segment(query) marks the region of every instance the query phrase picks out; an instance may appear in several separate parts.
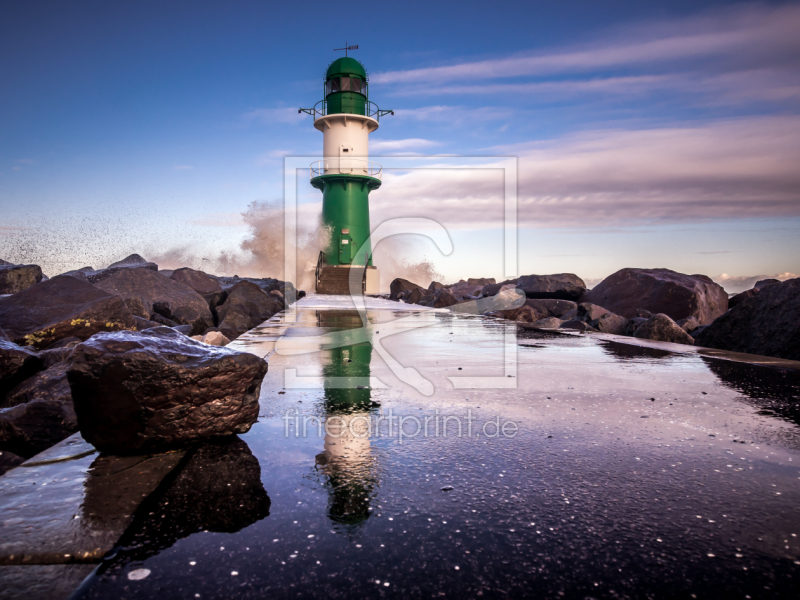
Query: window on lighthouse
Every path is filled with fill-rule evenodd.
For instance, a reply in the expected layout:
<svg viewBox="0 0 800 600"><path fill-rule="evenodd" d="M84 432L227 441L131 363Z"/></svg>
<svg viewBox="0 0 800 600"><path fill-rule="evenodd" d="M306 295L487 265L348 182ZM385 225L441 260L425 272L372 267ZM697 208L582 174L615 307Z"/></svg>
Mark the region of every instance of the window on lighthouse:
<svg viewBox="0 0 800 600"><path fill-rule="evenodd" d="M353 77L332 77L326 84L326 96L332 93L350 91L366 95L366 91L367 83L361 80Z"/></svg>

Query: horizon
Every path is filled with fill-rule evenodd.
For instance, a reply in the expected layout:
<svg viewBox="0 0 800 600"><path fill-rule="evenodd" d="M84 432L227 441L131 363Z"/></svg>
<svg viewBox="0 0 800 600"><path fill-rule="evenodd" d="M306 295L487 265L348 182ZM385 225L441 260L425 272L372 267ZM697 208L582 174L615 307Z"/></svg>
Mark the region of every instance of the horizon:
<svg viewBox="0 0 800 600"><path fill-rule="evenodd" d="M235 3L221 7L205 3L141 3L131 7L89 2L73 7L50 2L45 9L13 3L0 26L1 69L7 93L0 96L0 193L4 216L0 232L0 259L41 265L48 276L90 265L96 269L136 252L164 267L243 268L238 274L280 277L259 247L274 232L275 204L282 202L284 157L322 155L322 139L308 116L296 112L319 101L322 74L346 39L370 74L370 100L395 111L371 138L370 156L518 156L519 216L518 274L571 272L591 286L622 267L659 268L709 275L729 292L743 291L762 278L790 279L800 274L800 39L800 3L617 3L612 6L508 3L487 14L478 3L424 5L426 19L418 19L422 4L353 34L348 17L312 18L316 11ZM454 253L444 258L431 243L405 237L376 250L376 264L390 266L389 280L427 266L447 281L486 276L502 281L502 182L495 174L389 173L371 199L372 226L397 216L424 216L442 223L453 237ZM297 174L304 229L313 232L322 199L303 174ZM355 11L382 13L364 2Z"/></svg>

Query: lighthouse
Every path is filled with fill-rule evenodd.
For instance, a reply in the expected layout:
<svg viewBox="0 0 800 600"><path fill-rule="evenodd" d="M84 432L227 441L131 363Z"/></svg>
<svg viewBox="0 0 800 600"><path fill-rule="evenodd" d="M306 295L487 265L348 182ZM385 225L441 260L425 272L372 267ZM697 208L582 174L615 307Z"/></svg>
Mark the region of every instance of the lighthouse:
<svg viewBox="0 0 800 600"><path fill-rule="evenodd" d="M350 269L363 270L361 293L374 294L379 293L379 273L372 260L372 249L368 244L371 231L369 213L369 193L381 186L382 169L379 164L369 161L368 144L369 134L377 130L381 116L394 113L390 110L382 110L369 99L369 84L366 70L358 60L348 56L347 52L358 46L345 46L346 55L332 62L325 73L322 99L312 108L299 110L314 116L314 127L323 133L323 159L310 165L310 184L323 193L322 224L325 230L316 271L316 292L322 294L349 294Z"/></svg>

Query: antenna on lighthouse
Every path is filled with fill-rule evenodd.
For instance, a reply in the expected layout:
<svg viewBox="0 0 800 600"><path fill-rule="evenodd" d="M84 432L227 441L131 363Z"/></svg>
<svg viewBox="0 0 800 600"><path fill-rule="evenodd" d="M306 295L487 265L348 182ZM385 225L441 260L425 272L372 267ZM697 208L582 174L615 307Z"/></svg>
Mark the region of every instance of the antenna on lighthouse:
<svg viewBox="0 0 800 600"><path fill-rule="evenodd" d="M355 50L359 49L359 46L357 45L348 46L346 41L346 43L345 47L338 49L334 49L334 51L345 51L347 58L347 52L350 50Z"/></svg>

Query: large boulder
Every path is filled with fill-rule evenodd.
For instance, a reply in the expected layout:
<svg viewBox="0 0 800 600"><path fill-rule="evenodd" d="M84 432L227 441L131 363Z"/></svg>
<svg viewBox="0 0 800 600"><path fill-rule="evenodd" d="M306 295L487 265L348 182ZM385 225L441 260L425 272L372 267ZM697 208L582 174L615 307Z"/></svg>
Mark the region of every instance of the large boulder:
<svg viewBox="0 0 800 600"><path fill-rule="evenodd" d="M7 451L28 458L52 446L78 430L78 424L66 375L67 363L61 363L36 375L23 383L10 393L7 399L13 407L0 409L0 450Z"/></svg>
<svg viewBox="0 0 800 600"><path fill-rule="evenodd" d="M227 300L217 308L219 323L218 329L230 340L235 339L250 329L259 325L283 308L281 304L255 284L248 281L241 281L228 290Z"/></svg>
<svg viewBox="0 0 800 600"><path fill-rule="evenodd" d="M697 345L713 348L796 360L800 359L800 279L793 279L781 283L765 286L755 295L737 305L712 323L696 336Z"/></svg>
<svg viewBox="0 0 800 600"><path fill-rule="evenodd" d="M139 332L121 332L97 335L75 348L67 374L82 436L101 451L117 454L137 454L182 447L195 441L247 432L258 417L260 387L267 370L267 363L256 355L203 344L164 326Z"/></svg>
<svg viewBox="0 0 800 600"><path fill-rule="evenodd" d="M608 312L604 312L597 319L589 320L588 324L595 328L600 332L618 335L626 335L629 324L629 320L623 316Z"/></svg>
<svg viewBox="0 0 800 600"><path fill-rule="evenodd" d="M423 287L405 279L397 278L390 283L390 294L389 298L392 300L398 300L399 296L402 292L408 292Z"/></svg>
<svg viewBox="0 0 800 600"><path fill-rule="evenodd" d="M694 315L702 325L709 323L728 310L728 296L723 288L704 275L687 275L666 269L647 269L625 268L609 276L581 298L581 302L593 303L629 319L638 316L637 309L643 309L653 314L662 313L677 321Z"/></svg>
<svg viewBox="0 0 800 600"><path fill-rule="evenodd" d="M172 272L170 279L177 281L189 287L204 297L222 292L222 288L218 280L201 271L196 270L189 268L180 268Z"/></svg>
<svg viewBox="0 0 800 600"><path fill-rule="evenodd" d="M781 283L781 280L775 279L767 278L769 279L760 280L756 282L753 288L757 291L759 291L765 287L772 284Z"/></svg>
<svg viewBox="0 0 800 600"><path fill-rule="evenodd" d="M14 294L30 287L42 281L42 272L40 267L36 265L0 265L0 294Z"/></svg>
<svg viewBox="0 0 800 600"><path fill-rule="evenodd" d="M672 319L667 315L659 312L648 319L636 329L634 336L637 338L691 345L696 341L688 334Z"/></svg>
<svg viewBox="0 0 800 600"><path fill-rule="evenodd" d="M547 299L559 299L577 301L586 291L586 286L583 280L575 274L567 273L560 274L540 275L529 275L520 277L517 282L517 286L524 291L528 298Z"/></svg>
<svg viewBox="0 0 800 600"><path fill-rule="evenodd" d="M8 297L0 298L0 328L4 329L9 338L17 344L39 348L46 348L65 338L72 337L84 340L101 331L114 331L136 328L131 312L120 298L95 287L86 281L66 276L58 276Z"/></svg>
<svg viewBox="0 0 800 600"><path fill-rule="evenodd" d="M757 294L759 290L755 288L753 288L737 294L729 298L728 305L729 310L741 302Z"/></svg>
<svg viewBox="0 0 800 600"><path fill-rule="evenodd" d="M90 267L84 267L80 269L63 273L67 275L80 278L85 278L91 283L98 283L123 270L134 269L145 269L158 272L158 265L147 260L137 254L132 254L125 258L110 265L106 269L95 270Z"/></svg>
<svg viewBox="0 0 800 600"><path fill-rule="evenodd" d="M525 304L544 316L542 318L549 316L560 317L576 309L578 305L574 302L565 300L553 299L527 299Z"/></svg>
<svg viewBox="0 0 800 600"><path fill-rule="evenodd" d="M518 279L514 279L512 280L506 280L502 282L498 283L489 283L483 286L481 290L481 295L484 297L493 296L497 294L502 290L508 287L516 287Z"/></svg>
<svg viewBox="0 0 800 600"><path fill-rule="evenodd" d="M0 330L0 407L7 406L4 402L7 393L23 381L43 369L42 361L38 354L29 348L20 346L12 342L1 328Z"/></svg>
<svg viewBox="0 0 800 600"><path fill-rule="evenodd" d="M458 299L452 294L448 288L442 288L435 291L431 306L434 308L444 308L458 304Z"/></svg>
<svg viewBox="0 0 800 600"><path fill-rule="evenodd" d="M192 325L192 335L202 334L206 329L214 326L214 320L207 302L200 294L181 282L166 278L151 270L134 268L132 269L124 268L96 284L98 288L121 297L134 315L153 321L156 314L179 324Z"/></svg>

